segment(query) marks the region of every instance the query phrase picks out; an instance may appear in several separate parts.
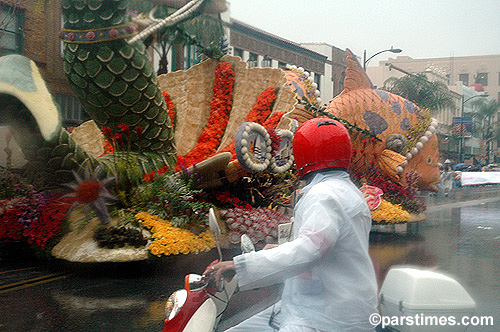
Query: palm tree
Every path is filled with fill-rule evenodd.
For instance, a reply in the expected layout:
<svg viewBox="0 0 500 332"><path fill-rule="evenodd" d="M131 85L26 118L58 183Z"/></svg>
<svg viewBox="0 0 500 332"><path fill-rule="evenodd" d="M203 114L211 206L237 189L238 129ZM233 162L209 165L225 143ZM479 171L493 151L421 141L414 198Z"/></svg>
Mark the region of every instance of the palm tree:
<svg viewBox="0 0 500 332"><path fill-rule="evenodd" d="M172 47L175 47L176 53L176 69L184 69L184 46L195 46L201 53L216 52L220 47L220 41L224 35L224 31L222 21L214 15L216 13L210 13L199 12L195 17L176 25L162 28L157 31L155 38L155 43L151 45L159 57L159 64L158 75L168 72L168 54ZM183 1L177 1L155 0L151 1L137 0L130 1L130 8L134 11L147 15L154 9L154 17L160 19L168 16L176 10L169 6L173 3L183 3ZM212 5L221 1L219 0L215 1L211 0L208 5Z"/></svg>
<svg viewBox="0 0 500 332"><path fill-rule="evenodd" d="M407 75L400 78L390 77L384 83L383 89L387 91L401 96L413 102L422 108L426 108L433 112L437 112L444 108L455 106L454 101L447 87L444 83L437 81L430 82L424 73L420 73L413 75Z"/></svg>
<svg viewBox="0 0 500 332"><path fill-rule="evenodd" d="M489 152L491 149L491 140L495 140L498 142L500 139L500 128L498 118L495 123L492 123L493 117L500 109L500 101L495 100L490 98L479 98L473 101L473 105L477 110L476 117L482 121L482 140L486 143L487 151L487 159L489 163Z"/></svg>

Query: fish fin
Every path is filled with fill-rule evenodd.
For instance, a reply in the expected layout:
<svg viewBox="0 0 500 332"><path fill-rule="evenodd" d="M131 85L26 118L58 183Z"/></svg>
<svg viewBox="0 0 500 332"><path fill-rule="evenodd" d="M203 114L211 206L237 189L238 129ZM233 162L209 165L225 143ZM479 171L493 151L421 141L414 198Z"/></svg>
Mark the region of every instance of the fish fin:
<svg viewBox="0 0 500 332"><path fill-rule="evenodd" d="M347 57L347 63L346 76L344 82L344 88L343 93L359 89L374 89L373 85L354 54L348 49L346 49Z"/></svg>
<svg viewBox="0 0 500 332"><path fill-rule="evenodd" d="M398 166L402 166L402 164L406 161L406 157L398 153L391 150L386 149L382 151L382 152L378 158L378 166L381 171L394 182L400 184L401 178L400 174L398 171Z"/></svg>

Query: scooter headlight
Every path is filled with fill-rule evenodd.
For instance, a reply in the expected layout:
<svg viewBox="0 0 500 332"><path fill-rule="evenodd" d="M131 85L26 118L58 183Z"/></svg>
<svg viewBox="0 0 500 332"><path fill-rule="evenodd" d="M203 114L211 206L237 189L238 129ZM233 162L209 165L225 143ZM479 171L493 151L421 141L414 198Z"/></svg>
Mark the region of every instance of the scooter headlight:
<svg viewBox="0 0 500 332"><path fill-rule="evenodd" d="M176 291L167 299L166 306L166 319L169 320L173 319L181 309L185 303L187 298L187 292L184 288L180 290Z"/></svg>

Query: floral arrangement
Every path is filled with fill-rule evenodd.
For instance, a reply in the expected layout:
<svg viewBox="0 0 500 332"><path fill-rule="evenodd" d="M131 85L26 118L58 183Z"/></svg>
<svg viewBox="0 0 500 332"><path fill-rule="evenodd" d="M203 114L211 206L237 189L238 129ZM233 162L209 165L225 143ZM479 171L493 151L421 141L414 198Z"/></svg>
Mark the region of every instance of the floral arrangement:
<svg viewBox="0 0 500 332"><path fill-rule="evenodd" d="M186 167L190 166L205 159L214 154L219 145L226 128L229 118L229 114L232 108L232 97L235 73L231 65L227 62L219 62L215 70L215 77L209 118L205 127L198 139L197 143L193 149L183 156L182 161Z"/></svg>
<svg viewBox="0 0 500 332"><path fill-rule="evenodd" d="M377 208L371 212L373 221L377 223L383 223L381 224L390 223L404 223L410 221L410 214L406 211L399 205L392 204L384 199L381 199L381 202L378 208Z"/></svg>
<svg viewBox="0 0 500 332"><path fill-rule="evenodd" d="M135 215L143 226L151 230L152 234L152 242L149 247L150 252L151 254L159 257L163 255L176 255L181 254L198 253L203 251L207 251L215 247L215 238L209 231L205 231L197 235L187 229L175 227L170 223L158 217L145 212L141 212Z"/></svg>
<svg viewBox="0 0 500 332"><path fill-rule="evenodd" d="M246 122L255 122L259 124L263 124L270 115L273 107L277 96L277 90L272 86L269 87L261 92L251 110L248 114L246 118Z"/></svg>
<svg viewBox="0 0 500 332"><path fill-rule="evenodd" d="M46 248L50 241L60 235L62 225L72 200L66 199L61 199L61 194L32 193L30 196L19 197L9 200L4 200L0 201L0 240L8 241L13 240L17 241L24 240L28 243L42 249Z"/></svg>
<svg viewBox="0 0 500 332"><path fill-rule="evenodd" d="M144 189L151 193L151 197L145 196L145 207L149 212L162 218L170 220L171 224L176 227L186 227L205 228L207 220L206 216L209 210L212 205L204 201L202 196L203 192L201 189L195 189L198 178L194 175L184 180L176 175L166 175L157 177L149 184L150 188Z"/></svg>
<svg viewBox="0 0 500 332"><path fill-rule="evenodd" d="M251 207L242 208L238 207L221 210L220 213L224 220L229 230L228 237L230 243L237 244L240 242L240 238L242 234L246 234L249 236L253 243L263 242L267 242L271 243L275 242L278 236L278 225L280 224L289 222L289 218L288 218L279 212L271 209L262 207L255 208Z"/></svg>
<svg viewBox="0 0 500 332"><path fill-rule="evenodd" d="M175 106L170 96L167 92L162 92L163 96L165 100L168 114L172 127L173 130L175 128L176 114Z"/></svg>

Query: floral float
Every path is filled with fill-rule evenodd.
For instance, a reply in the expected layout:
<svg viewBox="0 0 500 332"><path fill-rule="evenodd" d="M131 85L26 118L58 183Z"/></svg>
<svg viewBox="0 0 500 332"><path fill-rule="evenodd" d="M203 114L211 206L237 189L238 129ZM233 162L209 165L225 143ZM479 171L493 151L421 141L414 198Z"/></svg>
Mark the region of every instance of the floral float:
<svg viewBox="0 0 500 332"><path fill-rule="evenodd" d="M38 195L64 196L63 201L51 202L50 207L60 206L62 213L58 212L54 222L58 227L48 228L45 232L54 232L39 246L56 258L76 262L95 262L140 260L171 255L194 254L211 249L214 245L214 239L206 230L206 215L210 207L219 208L225 243L232 245L237 243L235 225L224 216L243 205L245 212L258 221L254 227L246 227L256 242L276 241L278 220L288 221L288 216L273 209L287 207L293 184L291 148L292 133L285 129L277 129L280 124L289 129L291 121L283 117L297 102L294 93L287 88L284 74L280 69L251 70L238 58L227 56L219 60L208 60L184 72L177 72L159 77L161 83L184 74L188 82L183 87L189 90L192 82L213 80L206 88L193 87L191 97L207 100L205 104L195 102L195 106L179 99L184 92L172 88L162 92L167 114L176 136L180 132L176 163L167 158L147 159L148 154L137 154L136 146L142 153L144 135L148 134L143 126L120 123L113 128L104 125L97 134L94 125L84 124L81 128L74 128L72 132L87 131L77 142L87 152L89 136L92 140L91 145L103 145L91 153L100 157L87 157L89 161L80 174L77 167L73 171L74 181L55 188L46 194L41 187L34 191ZM14 194L4 202L1 217L5 229L0 235L1 241L24 240L35 244L31 230L37 223L26 223L24 217L30 213L38 217L47 215L42 206L35 212ZM267 163L258 170L246 169L238 161L241 139L234 140L240 127L240 119L245 123L260 127L260 134L268 135L262 148L266 153ZM254 156L256 139L248 139L252 146L247 153L247 159ZM232 192L222 196L217 194L221 187ZM198 113L199 117L186 116L188 111ZM236 206L230 204L235 201L247 203ZM195 123L198 131L188 130ZM185 145L185 140L191 141L191 146ZM8 169L6 175L16 171Z"/></svg>
<svg viewBox="0 0 500 332"><path fill-rule="evenodd" d="M0 57L0 93L12 107L1 111L9 113L16 140L20 140L34 179L39 179L32 194L11 193L4 198L0 215L2 240L23 240L46 250L59 259L81 262L125 261L202 252L213 247L215 241L207 231L207 214L210 207L219 210L221 228L228 245L235 245L241 232L248 233L256 243L276 242L277 226L288 221L292 195L296 181L292 166L291 143L295 128L310 117L327 115L341 120L351 132L354 145L352 176L359 185L366 183L383 191L381 201L379 191L372 192L375 222L407 222L405 218L395 219L391 210L398 206L407 211L419 213L424 209L413 197L416 186L432 188L435 156L435 122L422 110L397 96L373 89L350 55L345 90L324 109L313 81L301 68L276 69L268 68L249 68L240 58L226 55L216 59L209 59L187 70L156 76L147 58L146 47L136 39L148 33L142 32L128 41L136 28L128 19L122 0L113 2L116 12L112 20L106 15L97 15L104 32L112 39L104 40L85 27L85 22L75 12L95 13L104 10L103 5L69 0L63 4L64 28L61 35L64 43L64 70L76 95L102 132L93 136L102 146L98 157L60 125L60 117L35 63L21 56ZM69 188L75 192L64 199L65 190L55 185L71 181L77 181ZM123 31L112 32L114 19L122 20ZM5 169L6 179L18 170ZM45 221L54 211L51 222Z"/></svg>

